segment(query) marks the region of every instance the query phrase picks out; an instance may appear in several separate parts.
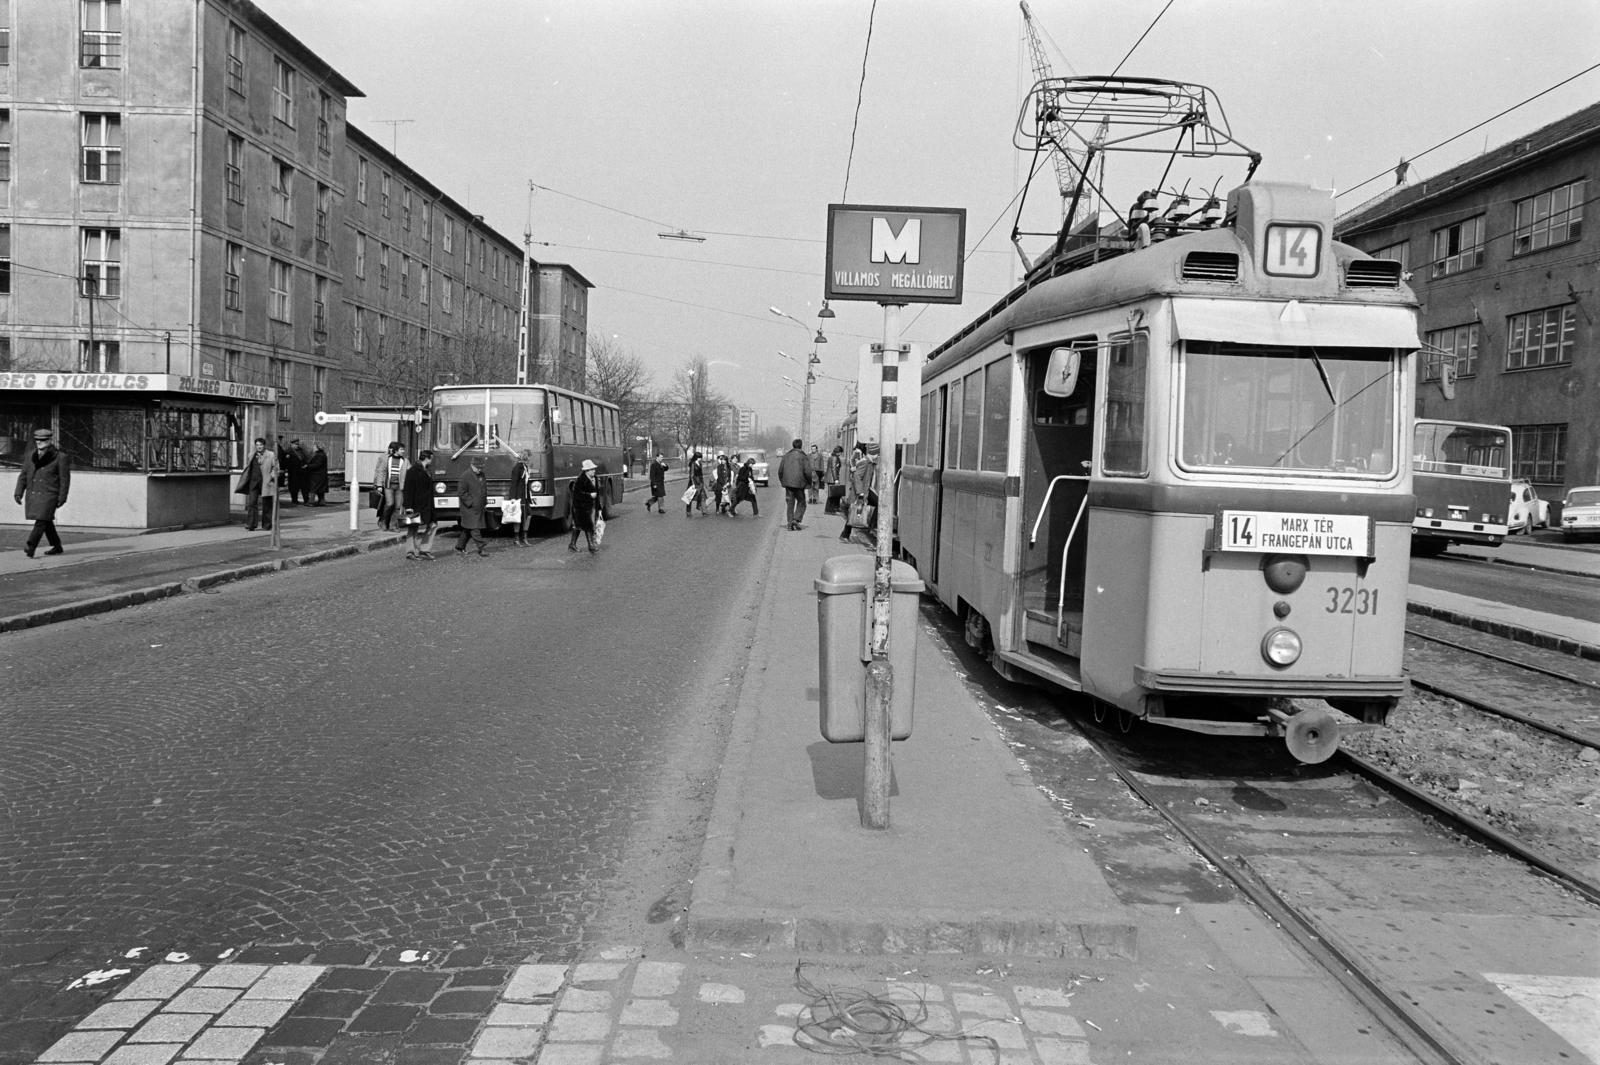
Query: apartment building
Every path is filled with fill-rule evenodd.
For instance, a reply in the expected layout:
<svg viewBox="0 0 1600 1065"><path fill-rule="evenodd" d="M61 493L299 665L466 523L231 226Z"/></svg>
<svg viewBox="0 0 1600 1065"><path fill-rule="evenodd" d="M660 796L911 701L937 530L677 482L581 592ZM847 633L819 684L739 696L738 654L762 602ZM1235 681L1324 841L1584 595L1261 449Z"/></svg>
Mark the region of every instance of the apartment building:
<svg viewBox="0 0 1600 1065"><path fill-rule="evenodd" d="M1600 337L1595 327L1600 311L1600 232L1588 203L1600 188L1600 107L1597 103L1432 177L1400 185L1338 218L1335 235L1374 256L1400 260L1422 304L1417 415L1510 425L1514 475L1532 480L1545 498L1558 498L1567 486L1600 483ZM1455 369L1454 398L1445 397L1445 366Z"/></svg>
<svg viewBox="0 0 1600 1065"><path fill-rule="evenodd" d="M138 477L139 483L105 482L126 522L207 520L226 515L226 494L202 506L254 436L321 442L340 469L344 434L315 424L315 412L357 404L419 405L438 381L514 379L523 289L523 249L346 120L347 101L362 92L251 0L12 0L0 6L0 463L25 449L34 425L52 425L79 469ZM582 382L589 282L570 266L536 267L543 336L573 382ZM173 498L155 508L137 499L157 476L209 479L166 492Z"/></svg>

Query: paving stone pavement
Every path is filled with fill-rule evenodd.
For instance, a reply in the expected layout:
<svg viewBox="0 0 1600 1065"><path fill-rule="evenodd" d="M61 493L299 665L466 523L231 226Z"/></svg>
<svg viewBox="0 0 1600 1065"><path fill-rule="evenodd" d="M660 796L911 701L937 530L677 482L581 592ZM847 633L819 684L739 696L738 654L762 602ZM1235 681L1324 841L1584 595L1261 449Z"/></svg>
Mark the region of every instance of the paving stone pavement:
<svg viewBox="0 0 1600 1065"><path fill-rule="evenodd" d="M628 1065L669 1062L792 1065L844 1047L913 1050L926 1062L1014 1065L1089 1065L1094 1061L1089 1031L1072 1012L1073 987L1084 978L1057 967L1015 978L995 964L965 972L945 962L945 977L931 978L908 959L857 959L795 966L746 955L644 957L637 947L610 947L585 960L485 965L483 951L387 951L358 964L317 963L314 948L252 948L228 959L198 962L176 953L122 980L98 1006L35 1060L42 1065L356 1065Z"/></svg>

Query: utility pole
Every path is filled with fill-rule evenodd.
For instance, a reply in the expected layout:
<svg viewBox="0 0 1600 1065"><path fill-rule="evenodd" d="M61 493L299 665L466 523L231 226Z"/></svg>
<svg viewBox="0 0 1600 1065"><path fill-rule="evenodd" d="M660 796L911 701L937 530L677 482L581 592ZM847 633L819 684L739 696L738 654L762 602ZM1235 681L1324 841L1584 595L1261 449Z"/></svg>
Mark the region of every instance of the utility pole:
<svg viewBox="0 0 1600 1065"><path fill-rule="evenodd" d="M522 283L516 384L528 384L530 342L529 331L530 321L532 280L531 239L531 207L534 184L530 179L528 183L528 211L524 237L524 255L522 263Z"/></svg>

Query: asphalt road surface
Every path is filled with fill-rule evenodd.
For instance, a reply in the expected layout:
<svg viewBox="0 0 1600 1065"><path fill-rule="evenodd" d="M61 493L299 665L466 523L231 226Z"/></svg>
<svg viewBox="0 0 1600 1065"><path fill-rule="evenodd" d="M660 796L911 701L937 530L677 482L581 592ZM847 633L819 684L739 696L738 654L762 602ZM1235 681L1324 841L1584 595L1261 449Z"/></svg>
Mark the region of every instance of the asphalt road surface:
<svg viewBox="0 0 1600 1065"><path fill-rule="evenodd" d="M343 942L428 949L486 945L510 956L572 957L596 936L648 943L649 927L685 899L741 670L773 518L654 516L635 502L609 528L600 554L568 553L564 535L521 549L497 539L489 559L462 557L441 537L436 563L407 562L398 549L228 585L219 590L5 637L0 671L0 951L0 1014L27 997L17 982L54 986L72 969L138 946L153 951L268 942Z"/></svg>

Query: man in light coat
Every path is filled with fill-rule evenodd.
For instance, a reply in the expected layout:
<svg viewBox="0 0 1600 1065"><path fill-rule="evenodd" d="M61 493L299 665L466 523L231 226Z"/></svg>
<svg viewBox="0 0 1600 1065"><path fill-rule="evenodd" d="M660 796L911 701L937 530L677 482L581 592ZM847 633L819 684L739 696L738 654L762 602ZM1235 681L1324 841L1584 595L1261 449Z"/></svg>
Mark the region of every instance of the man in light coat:
<svg viewBox="0 0 1600 1065"><path fill-rule="evenodd" d="M66 504L70 487L70 460L54 446L52 429L41 428L34 431L35 449L26 456L22 464L14 494L15 501L24 506L24 517L35 522L23 550L28 557L33 558L41 538L47 539L50 545L46 555L61 555L64 550L54 523L56 510Z"/></svg>
<svg viewBox="0 0 1600 1065"><path fill-rule="evenodd" d="M277 496L277 478L278 468L275 451L267 447L265 438L259 437L255 441L255 452L247 461L234 491L246 497L245 515L247 531L255 531L259 521L262 528L271 530L274 516L273 506Z"/></svg>
<svg viewBox="0 0 1600 1065"><path fill-rule="evenodd" d="M800 531L807 504L806 491L811 481L811 468L800 439L796 438L792 442L791 450L785 453L780 462L778 479L785 490L787 528L792 531Z"/></svg>

